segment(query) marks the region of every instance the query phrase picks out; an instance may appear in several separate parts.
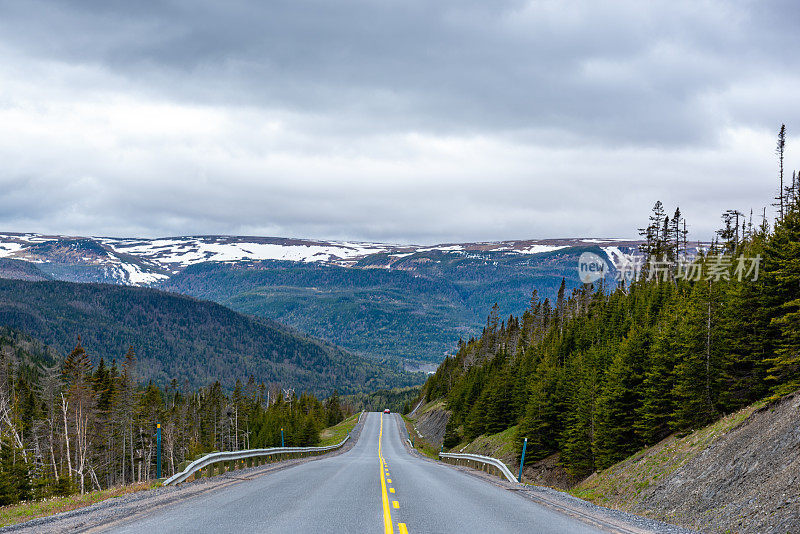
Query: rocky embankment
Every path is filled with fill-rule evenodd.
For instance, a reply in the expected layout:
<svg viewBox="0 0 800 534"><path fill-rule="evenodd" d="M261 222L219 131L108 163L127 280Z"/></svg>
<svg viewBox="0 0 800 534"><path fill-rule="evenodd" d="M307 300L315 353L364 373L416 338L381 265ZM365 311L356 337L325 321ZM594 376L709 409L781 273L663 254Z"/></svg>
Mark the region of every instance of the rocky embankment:
<svg viewBox="0 0 800 534"><path fill-rule="evenodd" d="M597 503L632 512L704 532L717 533L771 533L780 534L800 532L800 391L773 403L760 407L750 407L683 438L672 437L582 482L576 489L576 493Z"/></svg>
<svg viewBox="0 0 800 534"><path fill-rule="evenodd" d="M419 435L427 442L438 447L443 443L446 425L450 417L450 412L445 410L443 401L420 407L418 411L414 414L414 425Z"/></svg>

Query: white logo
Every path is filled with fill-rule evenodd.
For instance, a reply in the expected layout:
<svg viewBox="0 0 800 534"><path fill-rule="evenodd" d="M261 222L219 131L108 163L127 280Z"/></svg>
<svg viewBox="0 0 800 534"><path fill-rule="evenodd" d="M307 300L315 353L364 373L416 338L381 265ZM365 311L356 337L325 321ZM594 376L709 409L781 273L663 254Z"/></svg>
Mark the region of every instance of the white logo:
<svg viewBox="0 0 800 534"><path fill-rule="evenodd" d="M583 252L578 261L578 271L580 280L585 284L592 283L604 277L607 269L607 265L603 258L596 254L591 252Z"/></svg>

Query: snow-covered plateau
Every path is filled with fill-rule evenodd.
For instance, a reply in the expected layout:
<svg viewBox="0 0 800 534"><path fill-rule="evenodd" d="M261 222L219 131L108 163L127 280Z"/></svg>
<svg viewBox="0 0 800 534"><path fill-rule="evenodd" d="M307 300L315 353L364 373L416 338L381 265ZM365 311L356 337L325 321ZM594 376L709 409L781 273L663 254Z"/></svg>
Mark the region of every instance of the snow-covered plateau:
<svg viewBox="0 0 800 534"><path fill-rule="evenodd" d="M24 233L0 233L0 258L17 259L39 264L67 265L100 268L105 278L116 283L147 286L155 284L192 265L207 262L239 262L269 260L277 260L350 266L373 255L384 255L390 263L420 253L439 252L449 254L466 254L497 253L505 255L533 255L553 252L571 247L592 246L602 249L612 265L617 266L627 255L622 249L630 251L636 248L638 242L633 240L584 238L534 240L429 245L425 246L348 241L328 241L266 237L230 236L193 236L147 239L135 238L85 237Z"/></svg>

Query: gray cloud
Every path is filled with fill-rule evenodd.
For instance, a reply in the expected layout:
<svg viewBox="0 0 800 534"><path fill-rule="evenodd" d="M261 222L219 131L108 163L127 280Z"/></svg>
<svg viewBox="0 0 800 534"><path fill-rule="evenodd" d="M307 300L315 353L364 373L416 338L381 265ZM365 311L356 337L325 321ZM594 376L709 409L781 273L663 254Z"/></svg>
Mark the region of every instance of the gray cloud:
<svg viewBox="0 0 800 534"><path fill-rule="evenodd" d="M774 193L773 136L780 123L800 124L798 10L789 2L555 2L287 1L267 2L0 2L0 52L7 58L0 67L0 224L8 230L137 235L240 232L424 242L584 235L631 236L656 198L681 206L701 238L711 234L723 209L760 209Z"/></svg>

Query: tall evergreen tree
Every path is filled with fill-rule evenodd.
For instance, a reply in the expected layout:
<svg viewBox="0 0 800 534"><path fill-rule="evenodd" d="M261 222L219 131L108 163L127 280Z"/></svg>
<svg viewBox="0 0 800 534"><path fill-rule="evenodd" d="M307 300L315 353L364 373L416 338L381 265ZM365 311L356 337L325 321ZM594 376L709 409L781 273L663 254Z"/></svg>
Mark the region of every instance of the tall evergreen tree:
<svg viewBox="0 0 800 534"><path fill-rule="evenodd" d="M790 206L786 215L776 226L774 232L767 242L764 260L764 281L773 311L772 323L778 330L777 346L774 356L767 360L770 365L768 378L773 382L772 390L777 394L784 394L800 387L800 282L800 206L796 204Z"/></svg>

